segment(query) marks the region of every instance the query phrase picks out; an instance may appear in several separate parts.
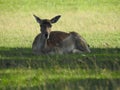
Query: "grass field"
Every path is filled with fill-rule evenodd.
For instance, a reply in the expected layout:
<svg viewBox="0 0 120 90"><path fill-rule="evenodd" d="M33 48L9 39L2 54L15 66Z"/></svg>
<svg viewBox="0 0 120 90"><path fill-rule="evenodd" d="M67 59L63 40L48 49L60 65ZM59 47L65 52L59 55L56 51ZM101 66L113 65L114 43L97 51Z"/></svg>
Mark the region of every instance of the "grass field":
<svg viewBox="0 0 120 90"><path fill-rule="evenodd" d="M0 0L0 90L120 90L119 82L120 83L120 0L48 0L5 0ZM86 53L82 54L77 54L55 55L50 55L52 56L47 55L37 56L32 54L31 46L34 38L40 32L39 27L34 18L33 13L42 18L51 18L57 15L61 15L62 16L58 22L58 23L54 24L52 30L59 30L67 32L73 31L77 32L84 37L89 44L92 52L89 54Z"/></svg>

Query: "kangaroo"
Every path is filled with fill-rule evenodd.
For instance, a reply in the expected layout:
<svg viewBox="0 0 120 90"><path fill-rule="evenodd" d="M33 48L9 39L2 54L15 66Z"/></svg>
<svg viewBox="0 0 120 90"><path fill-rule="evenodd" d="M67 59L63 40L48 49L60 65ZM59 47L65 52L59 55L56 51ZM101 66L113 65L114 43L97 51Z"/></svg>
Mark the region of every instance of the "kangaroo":
<svg viewBox="0 0 120 90"><path fill-rule="evenodd" d="M89 46L83 37L81 37L78 33L74 32L66 33L67 32L57 31L51 31L52 25L53 24L57 22L61 16L61 15L56 16L51 19L42 19L35 15L33 15L35 18L37 22L38 24L39 22L40 27L40 31L41 33L36 36L33 42L32 47L33 53L38 55L45 54L58 54L73 53L91 52Z"/></svg>

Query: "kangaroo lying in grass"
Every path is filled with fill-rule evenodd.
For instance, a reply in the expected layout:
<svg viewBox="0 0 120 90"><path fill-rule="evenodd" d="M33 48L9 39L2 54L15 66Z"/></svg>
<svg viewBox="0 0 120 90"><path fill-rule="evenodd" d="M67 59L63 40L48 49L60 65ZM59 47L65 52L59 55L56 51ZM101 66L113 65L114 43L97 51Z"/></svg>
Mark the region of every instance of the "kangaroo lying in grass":
<svg viewBox="0 0 120 90"><path fill-rule="evenodd" d="M61 16L60 15L56 16L53 18L49 20L50 19L40 19L38 16L34 15L33 15L38 23L39 23L40 27L40 29L41 33L36 36L33 42L32 47L33 53L36 54L40 55L43 54L60 54L71 53L75 53L90 52L89 46L83 37L81 37L78 33L74 32L66 33L67 32L57 31L51 31L52 25L53 24L57 22Z"/></svg>

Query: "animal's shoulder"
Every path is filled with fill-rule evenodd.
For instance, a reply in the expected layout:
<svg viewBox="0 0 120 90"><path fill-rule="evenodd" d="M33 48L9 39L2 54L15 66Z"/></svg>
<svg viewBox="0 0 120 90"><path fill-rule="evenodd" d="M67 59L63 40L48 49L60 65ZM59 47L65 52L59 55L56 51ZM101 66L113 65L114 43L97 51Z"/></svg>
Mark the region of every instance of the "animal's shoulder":
<svg viewBox="0 0 120 90"><path fill-rule="evenodd" d="M47 41L49 46L54 46L58 45L66 38L71 34L65 32L59 31L52 31L50 34L50 36L48 40Z"/></svg>
<svg viewBox="0 0 120 90"><path fill-rule="evenodd" d="M33 45L37 43L39 39L41 34L38 34L35 38L33 42Z"/></svg>

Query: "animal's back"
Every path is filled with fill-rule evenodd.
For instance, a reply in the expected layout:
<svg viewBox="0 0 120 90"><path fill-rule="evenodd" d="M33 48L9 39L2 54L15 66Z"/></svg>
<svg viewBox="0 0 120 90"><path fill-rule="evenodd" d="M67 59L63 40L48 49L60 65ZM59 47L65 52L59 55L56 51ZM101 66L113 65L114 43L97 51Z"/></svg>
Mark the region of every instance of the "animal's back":
<svg viewBox="0 0 120 90"><path fill-rule="evenodd" d="M50 36L48 40L47 41L48 46L52 48L53 47L59 45L61 42L62 41L70 35L69 33L58 31L52 31L50 34Z"/></svg>
<svg viewBox="0 0 120 90"><path fill-rule="evenodd" d="M75 36L79 35L75 32L72 32L68 33L60 31L52 31L50 34L50 36L48 40L47 39L47 43L48 47L53 48L51 47L57 46L65 39L69 36L71 35L69 34L71 34ZM34 40L33 45L37 45L35 44L40 43L38 42L41 34L38 34Z"/></svg>

